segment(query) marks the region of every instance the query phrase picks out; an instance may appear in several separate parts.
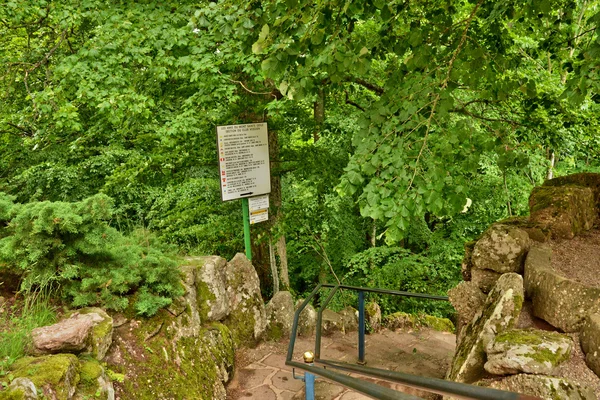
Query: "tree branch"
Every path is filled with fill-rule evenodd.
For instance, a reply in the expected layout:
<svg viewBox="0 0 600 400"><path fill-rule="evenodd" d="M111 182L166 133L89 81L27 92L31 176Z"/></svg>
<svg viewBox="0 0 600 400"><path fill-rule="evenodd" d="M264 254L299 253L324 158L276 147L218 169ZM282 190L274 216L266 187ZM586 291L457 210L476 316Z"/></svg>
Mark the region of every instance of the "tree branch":
<svg viewBox="0 0 600 400"><path fill-rule="evenodd" d="M363 107L353 101L349 99L349 96L346 90L345 93L345 103L351 105L364 112L365 110Z"/></svg>
<svg viewBox="0 0 600 400"><path fill-rule="evenodd" d="M355 83L366 88L367 89L372 91L378 94L379 95L383 95L384 91L384 89L377 85L371 83L363 79L357 78L348 77L345 81Z"/></svg>

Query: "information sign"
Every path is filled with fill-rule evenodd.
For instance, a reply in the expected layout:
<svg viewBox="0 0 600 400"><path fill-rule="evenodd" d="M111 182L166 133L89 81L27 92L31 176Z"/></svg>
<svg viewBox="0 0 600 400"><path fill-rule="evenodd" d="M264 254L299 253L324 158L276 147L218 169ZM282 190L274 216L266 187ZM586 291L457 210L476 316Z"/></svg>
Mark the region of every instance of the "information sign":
<svg viewBox="0 0 600 400"><path fill-rule="evenodd" d="M268 221L269 196L269 195L265 195L254 197L249 198L249 203L250 223L252 224L260 222Z"/></svg>
<svg viewBox="0 0 600 400"><path fill-rule="evenodd" d="M221 126L217 126L217 142L219 154L219 168L222 200L226 201L265 194L271 192L267 123L262 123Z"/></svg>

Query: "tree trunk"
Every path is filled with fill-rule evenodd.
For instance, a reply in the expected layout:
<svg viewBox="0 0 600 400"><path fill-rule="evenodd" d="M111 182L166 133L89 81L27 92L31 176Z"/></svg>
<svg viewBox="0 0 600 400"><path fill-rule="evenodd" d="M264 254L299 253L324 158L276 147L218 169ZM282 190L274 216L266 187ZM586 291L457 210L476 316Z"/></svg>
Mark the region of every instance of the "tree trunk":
<svg viewBox="0 0 600 400"><path fill-rule="evenodd" d="M313 113L314 111L315 130L313 136L314 144L318 141L322 132L325 118L325 97L324 88L319 88L316 101L314 102Z"/></svg>
<svg viewBox="0 0 600 400"><path fill-rule="evenodd" d="M271 216L269 224L270 235L277 228L281 226L281 222L283 218L282 207L281 182L280 171L278 133L276 130L269 130L269 149L271 164L271 183L270 206ZM279 236L275 242L275 248L278 259L278 266L271 266L278 269L278 289L285 290L289 290L289 278L287 260L287 253L285 236L285 232L279 232Z"/></svg>
<svg viewBox="0 0 600 400"><path fill-rule="evenodd" d="M549 159L550 163L547 173L547 178L548 180L553 178L553 171L555 164L555 153L554 151L550 151Z"/></svg>

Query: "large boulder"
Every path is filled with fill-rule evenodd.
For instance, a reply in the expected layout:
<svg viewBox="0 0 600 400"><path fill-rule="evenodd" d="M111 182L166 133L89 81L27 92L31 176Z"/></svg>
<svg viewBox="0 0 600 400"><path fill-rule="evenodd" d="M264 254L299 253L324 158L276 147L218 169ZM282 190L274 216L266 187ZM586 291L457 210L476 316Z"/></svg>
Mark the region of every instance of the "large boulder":
<svg viewBox="0 0 600 400"><path fill-rule="evenodd" d="M317 312L311 304L307 304L300 314L298 322L298 329L297 333L301 336L310 336L316 331L316 326ZM300 299L296 302L295 310L298 310L304 300Z"/></svg>
<svg viewBox="0 0 600 400"><path fill-rule="evenodd" d="M543 399L553 400L556 399L581 400L597 400L596 396L591 388L560 378L540 375L521 374L517 375L513 375L491 383L489 387L501 390L509 391L537 397Z"/></svg>
<svg viewBox="0 0 600 400"><path fill-rule="evenodd" d="M586 357L586 363L589 367L596 375L600 376L600 314L590 314L585 319L581 329L580 341L582 349Z"/></svg>
<svg viewBox="0 0 600 400"><path fill-rule="evenodd" d="M597 217L594 194L590 188L573 186L540 186L534 188L529 198L530 216L530 221L545 229L549 229L552 233L552 237L557 238L565 238L569 239L581 232L591 229Z"/></svg>
<svg viewBox="0 0 600 400"><path fill-rule="evenodd" d="M112 371L111 376L117 374L121 378L113 381L116 399L209 399L222 400L226 398L224 386L232 376L235 356L234 336L227 326L215 322L201 326L197 332L185 331L186 335L179 333L180 323L185 323L183 316L189 316L189 310L177 318L164 309L153 317L142 321L134 319L115 329L114 342L106 358L108 368Z"/></svg>
<svg viewBox="0 0 600 400"><path fill-rule="evenodd" d="M535 374L552 374L561 363L569 359L573 348L573 342L571 337L555 332L536 330L527 330L513 329L498 334L486 347L487 361L484 366L486 371L492 374L501 375L517 374L521 372Z"/></svg>
<svg viewBox="0 0 600 400"><path fill-rule="evenodd" d="M278 340L283 337L289 337L293 325L294 309L294 304L292 296L289 291L278 291L273 297L266 306L267 324L267 337L274 340Z"/></svg>
<svg viewBox="0 0 600 400"><path fill-rule="evenodd" d="M579 330L585 317L590 313L600 313L600 288L593 288L563 277L553 270L551 266L551 251L548 247L534 246L528 254L525 265L525 288L527 297L532 299L534 315L561 329L565 332L575 332Z"/></svg>
<svg viewBox="0 0 600 400"><path fill-rule="evenodd" d="M358 312L354 307L348 306L339 312L341 316L343 321L343 332L346 333L358 330Z"/></svg>
<svg viewBox="0 0 600 400"><path fill-rule="evenodd" d="M38 357L25 357L18 360L11 366L11 374L17 378L26 378L34 385L37 390L42 392L45 398L60 400L69 400L73 398L79 381L79 360L74 354L57 354Z"/></svg>
<svg viewBox="0 0 600 400"><path fill-rule="evenodd" d="M86 308L78 310L65 319L55 324L34 329L32 332L33 350L33 354L76 353L90 354L94 357L100 360L104 357L112 342L113 324L112 318L103 310L99 308Z"/></svg>
<svg viewBox="0 0 600 400"><path fill-rule="evenodd" d="M448 292L449 299L451 303L457 311L457 325L456 329L457 339L457 344L461 342L463 336L462 333L463 329L468 323L472 321L475 316L481 309L486 299L486 295L482 292L476 284L472 282L460 282L459 284Z"/></svg>
<svg viewBox="0 0 600 400"><path fill-rule="evenodd" d="M463 260L461 266L461 273L464 281L470 281L471 279L472 259L472 255L475 245L478 242L475 240L464 243L464 251L465 249Z"/></svg>
<svg viewBox="0 0 600 400"><path fill-rule="evenodd" d="M472 261L473 269L490 270L500 273L514 272L521 273L523 269L523 264L525 257L530 245L529 235L524 231L514 226L499 224L494 224L487 230L477 242L474 247L472 255Z"/></svg>
<svg viewBox="0 0 600 400"><path fill-rule="evenodd" d="M262 338L266 330L267 321L264 303L261 295L259 278L256 271L250 261L243 254L239 253L226 265L227 289L227 293L230 305L230 313L224 322L232 331L236 338L236 342L249 345L254 345Z"/></svg>
<svg viewBox="0 0 600 400"><path fill-rule="evenodd" d="M458 346L447 377L451 380L459 382L470 383L479 379L482 374L485 361L485 349L497 334L512 328L519 315L524 300L523 280L521 276L515 273L508 273L501 276L493 289L488 295L482 308L469 324L464 329L464 338Z"/></svg>

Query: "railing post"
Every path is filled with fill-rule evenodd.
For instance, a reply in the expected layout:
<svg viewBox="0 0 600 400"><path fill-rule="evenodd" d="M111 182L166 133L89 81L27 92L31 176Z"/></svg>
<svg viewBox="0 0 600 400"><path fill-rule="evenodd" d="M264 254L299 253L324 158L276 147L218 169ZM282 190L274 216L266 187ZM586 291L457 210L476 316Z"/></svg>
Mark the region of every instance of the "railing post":
<svg viewBox="0 0 600 400"><path fill-rule="evenodd" d="M358 320L358 363L362 365L366 364L365 359L365 306L364 291L358 291L358 313L359 311Z"/></svg>
<svg viewBox="0 0 600 400"><path fill-rule="evenodd" d="M305 370L304 376L305 388L305 400L315 400L315 375ZM314 355L311 351L306 351L303 356L305 363L310 366L314 366Z"/></svg>

